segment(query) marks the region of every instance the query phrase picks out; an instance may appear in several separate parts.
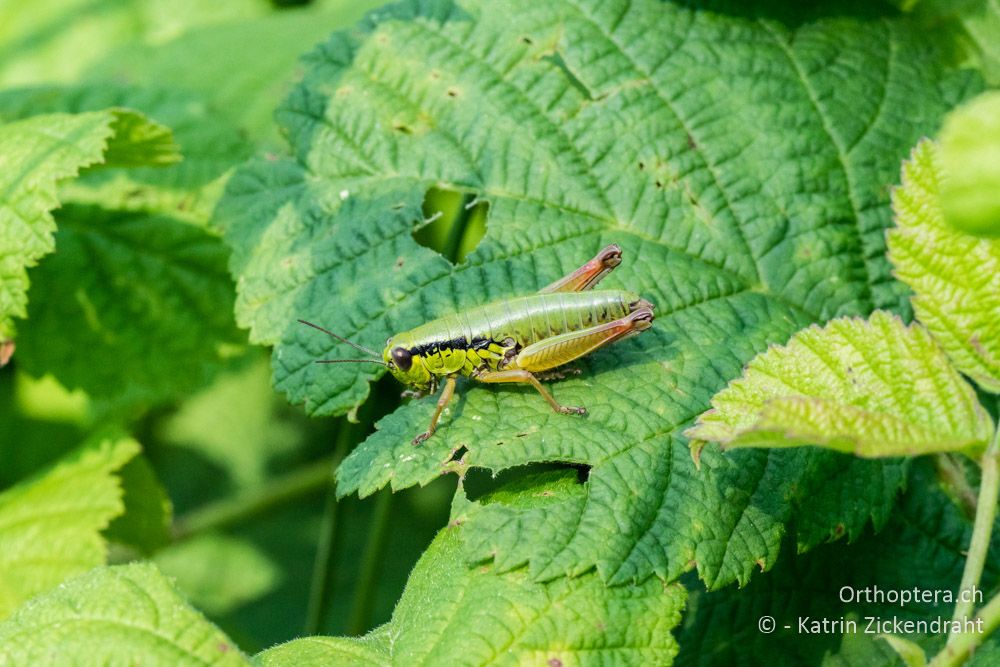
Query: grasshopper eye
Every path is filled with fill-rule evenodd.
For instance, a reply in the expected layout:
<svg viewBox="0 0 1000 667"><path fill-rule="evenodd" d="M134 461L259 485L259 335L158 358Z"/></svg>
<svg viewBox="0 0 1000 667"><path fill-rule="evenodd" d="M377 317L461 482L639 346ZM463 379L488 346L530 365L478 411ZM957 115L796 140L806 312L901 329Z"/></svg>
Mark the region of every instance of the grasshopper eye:
<svg viewBox="0 0 1000 667"><path fill-rule="evenodd" d="M409 351L401 347L397 347L392 350L391 355L398 368L403 372L407 372L412 366L412 357Z"/></svg>

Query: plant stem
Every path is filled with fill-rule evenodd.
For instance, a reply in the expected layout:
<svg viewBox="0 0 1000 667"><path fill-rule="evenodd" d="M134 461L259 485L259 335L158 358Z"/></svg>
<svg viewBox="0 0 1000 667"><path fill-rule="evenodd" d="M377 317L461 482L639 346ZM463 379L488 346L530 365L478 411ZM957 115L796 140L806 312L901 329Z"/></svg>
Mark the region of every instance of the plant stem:
<svg viewBox="0 0 1000 667"><path fill-rule="evenodd" d="M964 626L964 621L972 616L974 605L973 591L978 587L989 547L996 515L998 495L1000 491L1000 460L997 455L1000 444L1000 428L982 456L980 487L972 535L953 619ZM972 649L980 644L1000 623L1000 595L992 598L978 615L983 621L983 632L962 632L955 629L950 633L945 648L932 660L931 665L956 665L961 663Z"/></svg>
<svg viewBox="0 0 1000 667"><path fill-rule="evenodd" d="M338 502L332 474L327 486L322 523L318 537L317 548L311 581L304 635L318 634L324 622L327 605L330 573L334 550L334 544L337 526L337 516ZM331 470L335 470L346 455L350 445L355 438L357 429L343 420L338 431Z"/></svg>
<svg viewBox="0 0 1000 667"><path fill-rule="evenodd" d="M288 503L323 489L332 480L333 458L327 457L270 480L261 488L203 506L176 520L173 531L175 540L181 540L202 532L226 527L240 522L266 510Z"/></svg>
<svg viewBox="0 0 1000 667"><path fill-rule="evenodd" d="M1000 593L992 598L978 613L977 617L982 619L982 632L974 632L954 634L950 635L946 647L929 662L927 667L955 667L962 664L974 649L976 648L1000 626Z"/></svg>
<svg viewBox="0 0 1000 667"><path fill-rule="evenodd" d="M347 634L351 636L359 635L368 629L373 603L374 584L377 572L381 569L393 495L389 489L384 489L378 494L371 524L371 528L361 562L361 569L355 589L354 603L348 624Z"/></svg>
<svg viewBox="0 0 1000 667"><path fill-rule="evenodd" d="M974 602L972 594L961 596L962 591L971 591L979 584L991 538L997 507L998 491L1000 491L1000 463L998 463L998 440L1000 429L998 429L982 457L982 467L979 494L972 536L960 588L960 593L953 620L963 620L973 612ZM954 641L954 632L949 638L949 642Z"/></svg>
<svg viewBox="0 0 1000 667"><path fill-rule="evenodd" d="M960 463L956 462L951 454L939 454L934 457L939 477L947 486L953 494L961 509L968 519L975 516L977 497L975 490L969 483Z"/></svg>

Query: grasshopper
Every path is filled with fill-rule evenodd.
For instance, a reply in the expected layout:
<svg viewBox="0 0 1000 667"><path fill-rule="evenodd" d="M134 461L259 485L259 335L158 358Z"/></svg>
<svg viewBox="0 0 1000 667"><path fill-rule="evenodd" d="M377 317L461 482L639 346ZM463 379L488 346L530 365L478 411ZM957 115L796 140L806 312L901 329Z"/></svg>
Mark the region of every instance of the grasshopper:
<svg viewBox="0 0 1000 667"><path fill-rule="evenodd" d="M538 379L561 378L566 374L558 368L601 347L648 329L653 321L653 305L634 293L622 290L592 290L594 286L621 263L622 252L618 244L610 244L579 268L534 294L502 300L439 318L389 338L381 355L305 320L298 320L372 356L368 359L320 360L316 363L372 362L385 366L396 379L411 388L403 396L421 397L435 392L443 377L444 386L427 430L411 440L415 446L433 435L442 412L453 397L458 376L465 376L484 383L530 383L556 413L585 415L586 408L560 405Z"/></svg>

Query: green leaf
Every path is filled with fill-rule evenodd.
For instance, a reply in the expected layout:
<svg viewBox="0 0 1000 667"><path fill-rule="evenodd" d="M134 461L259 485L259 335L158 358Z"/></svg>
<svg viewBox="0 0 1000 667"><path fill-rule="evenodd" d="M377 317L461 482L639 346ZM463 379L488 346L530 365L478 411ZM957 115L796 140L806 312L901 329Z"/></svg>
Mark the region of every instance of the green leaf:
<svg viewBox="0 0 1000 667"><path fill-rule="evenodd" d="M712 398L712 409L699 416L696 426L686 431L695 452L706 441L722 443L725 447L790 447L816 445L864 457L915 455L949 451L975 452L985 447L993 432L992 420L977 399L974 389L951 367L946 356L924 328L915 324L908 327L896 316L877 310L867 321L856 318L837 319L820 328L814 325L796 334L785 346L775 346L751 361L742 376Z"/></svg>
<svg viewBox="0 0 1000 667"><path fill-rule="evenodd" d="M327 37L332 30L350 25L367 10L384 3L380 0L354 1L325 6L315 2L302 9L265 15L254 19L214 23L186 30L170 41L132 41L113 49L85 73L86 79L137 82L155 81L157 85L195 92L215 109L249 132L257 140L276 144L280 140L273 119L274 108L287 93L296 68L296 59L303 50ZM226 58L218 58L220 52L228 54Z"/></svg>
<svg viewBox="0 0 1000 667"><path fill-rule="evenodd" d="M935 31L935 39L957 37L956 57L967 59L967 65L980 69L987 83L994 87L1000 84L1000 0L890 0L904 11L911 12L923 22L926 29Z"/></svg>
<svg viewBox="0 0 1000 667"><path fill-rule="evenodd" d="M270 388L270 370L262 350L251 363L230 373L220 374L211 386L185 400L174 413L159 423L156 438L164 444L207 459L228 477L236 491L257 489L274 473L278 462L290 460L310 436L309 423L303 415L283 402Z"/></svg>
<svg viewBox="0 0 1000 667"><path fill-rule="evenodd" d="M68 82L76 80L118 44L135 40L160 43L195 27L260 16L269 12L268 4L255 0L229 0L219 3L206 3L199 0L112 0L96 3L92 0L36 0L31 3L3 2L3 29L0 33L0 83L5 87L43 82Z"/></svg>
<svg viewBox="0 0 1000 667"><path fill-rule="evenodd" d="M147 167L124 165L88 170L77 180L60 188L63 201L94 204L104 208L165 213L182 220L206 226L229 170L250 155L250 144L235 127L201 99L184 92L154 87L124 86L112 82L71 86L41 86L0 91L0 119L16 120L51 112L83 112L110 107L136 108L171 129L183 158L180 162ZM147 157L160 158L162 153L153 149Z"/></svg>
<svg viewBox="0 0 1000 667"><path fill-rule="evenodd" d="M908 667L925 667L927 663L926 656L923 650L918 644L899 635L886 634L881 636L893 649L900 657Z"/></svg>
<svg viewBox="0 0 1000 667"><path fill-rule="evenodd" d="M901 664L893 650L879 635L884 628L865 633L868 619L930 622L937 619L951 621L972 529L971 523L940 489L931 459L915 460L906 490L887 525L878 532L867 530L854 544L836 543L821 546L804 555L786 549L774 570L754 579L746 588L706 592L692 580L689 607L678 635L681 649L676 665L707 667L741 664L775 665L890 666ZM1000 537L995 529L980 588L988 599L1000 576ZM905 638L921 646L928 656L943 648L946 632L905 634ZM826 632L808 633L799 631L799 619L809 622L830 619ZM888 595L888 591L912 593L916 588L922 597L902 604ZM758 622L763 615L776 620L774 633L761 633ZM856 633L845 633L840 620L856 622ZM993 664L987 646L982 646L983 665Z"/></svg>
<svg viewBox="0 0 1000 667"><path fill-rule="evenodd" d="M955 231L944 223L938 189L943 175L935 145L924 141L913 150L912 158L903 166L902 185L893 192L893 202L897 226L888 233L889 255L898 278L910 286L915 293L912 302L917 316L938 341L957 368L989 391L1000 392L1000 239L980 239Z"/></svg>
<svg viewBox="0 0 1000 667"><path fill-rule="evenodd" d="M657 574L670 579L695 565L711 585L747 580L753 570L773 564L788 521L809 520L814 537L877 514L899 487L864 487L857 503L809 519L810 505L798 505L798 481L822 479L824 466L843 464L822 452L801 458L761 452L705 460L710 473L695 471L680 433L751 357L809 323L883 307L908 310L905 287L893 281L884 254L884 230L890 222L887 185L895 180L900 159L919 137L935 130L943 112L979 85L970 73L953 70L948 45L928 45L925 33L901 18L822 18L813 4L790 16L754 15L741 4L716 12L645 0L487 3L411 2L377 11L357 30L337 35L308 57L305 77L278 114L294 149L293 158L256 161L233 175L219 210L238 283L237 319L255 342L274 346L275 386L313 414L344 414L361 402L382 370L369 364L316 365L314 359L345 357L353 351L295 321L316 321L363 345L380 349L388 336L457 310L538 289L578 266L608 242L621 243L625 260L603 285L634 290L657 305L653 329L583 360L581 376L551 385L557 400L589 408L586 419L556 415L529 389L476 387L457 396L436 435L417 449L409 441L426 427L434 399L413 402L381 421L378 431L346 460L338 475L340 494L426 483L447 471L476 466L495 471L539 461L568 461L590 467L585 498L544 577L597 569L603 579L622 582ZM480 245L457 267L413 239L427 191L433 188L471 193L489 205L488 231ZM873 477L901 482L896 463L885 474L876 462ZM536 543L517 547L540 554L551 547ZM461 466L450 460L464 450Z"/></svg>
<svg viewBox="0 0 1000 667"><path fill-rule="evenodd" d="M76 661L94 664L178 665L182 664L233 665L249 664L230 639L184 601L170 582L149 563L95 569L30 602L0 626L0 662L7 664L34 665L63 665Z"/></svg>
<svg viewBox="0 0 1000 667"><path fill-rule="evenodd" d="M670 632L678 624L686 595L683 587L652 578L640 585L607 588L595 573L545 584L533 583L523 570L499 575L489 567L468 569L461 560L464 527L454 525L440 532L414 569L388 627L378 629L368 639L312 638L297 640L265 652L257 658L266 667L307 664L408 665L463 664L467 665L568 664L592 665L669 664L678 648Z"/></svg>
<svg viewBox="0 0 1000 667"><path fill-rule="evenodd" d="M112 522L104 534L109 540L136 548L146 556L171 543L172 509L170 499L145 456L141 455L134 458L120 470L119 475L122 487L125 512Z"/></svg>
<svg viewBox="0 0 1000 667"><path fill-rule="evenodd" d="M940 135L939 170L947 177L937 179L940 190L940 208L945 222L962 232L993 237L1000 236L1000 90L983 94L949 114Z"/></svg>
<svg viewBox="0 0 1000 667"><path fill-rule="evenodd" d="M215 616L226 614L241 606L258 599L281 583L281 572L277 565L259 548L250 541L216 533L203 533L173 544L155 555L155 564L168 576L175 578L178 586L197 607Z"/></svg>
<svg viewBox="0 0 1000 667"><path fill-rule="evenodd" d="M66 579L103 563L106 556L106 543L99 532L124 510L120 480L114 473L137 454L139 447L134 441L105 439L80 449L78 453L65 458L43 473L0 494L0 598L0 618L5 618L23 601L58 584ZM5 643L0 638L0 653Z"/></svg>
<svg viewBox="0 0 1000 667"><path fill-rule="evenodd" d="M112 128L116 140L109 145L105 158L105 165L112 167L140 167L169 165L181 161L181 154L169 127L150 122L143 114L121 110L116 113Z"/></svg>
<svg viewBox="0 0 1000 667"><path fill-rule="evenodd" d="M225 270L226 250L217 238L202 229L163 215L108 211L90 206L66 206L60 213L57 237L60 251L43 261L32 273L40 296L28 307L31 326L20 339L18 353L24 369L37 376L50 373L68 388L80 388L110 406L145 405L182 396L206 382L240 350L242 336L231 321L232 283ZM62 335L72 329L72 339Z"/></svg>
<svg viewBox="0 0 1000 667"><path fill-rule="evenodd" d="M976 10L968 12L962 17L962 23L977 51L978 58L985 77L991 86L995 87L1000 84L1000 0L984 0L977 4Z"/></svg>
<svg viewBox="0 0 1000 667"><path fill-rule="evenodd" d="M388 626L383 626L362 637L330 637L314 636L297 639L270 649L255 657L255 663L263 667L283 667L293 665L297 667L325 667L329 665L339 665L345 667L381 667L392 664L389 648L390 639Z"/></svg>
<svg viewBox="0 0 1000 667"><path fill-rule="evenodd" d="M58 214L60 251L32 273L39 299L31 307L32 325L18 343L24 368L39 377L50 372L66 386L83 388L94 397L96 412L117 411L179 397L199 387L242 351L243 338L232 323L232 283L225 271L227 251L219 238L207 230L209 214L229 169L247 154L249 145L232 126L218 120L205 104L188 95L162 90L105 85L22 89L0 92L0 118L16 119L47 111L65 110L83 112L99 107L129 105L173 127L185 160L164 166L164 152L145 140L152 136L129 123L126 134L140 142L138 147L157 167L135 167L137 153L114 152L119 164L85 172L72 187L61 188L62 199L94 206L65 206ZM62 334L67 330L75 332L71 339Z"/></svg>
<svg viewBox="0 0 1000 667"><path fill-rule="evenodd" d="M54 249L52 234L55 227L50 211L58 205L56 186L59 181L77 174L81 168L101 162L105 158L137 160L132 142L140 142L144 150L153 149L149 159L160 161L174 158L169 131L137 114L126 110L112 109L75 115L55 114L0 125L0 239L5 250L0 259L0 340L12 337L14 332L12 318L26 316L28 280L26 269L35 265L40 258Z"/></svg>

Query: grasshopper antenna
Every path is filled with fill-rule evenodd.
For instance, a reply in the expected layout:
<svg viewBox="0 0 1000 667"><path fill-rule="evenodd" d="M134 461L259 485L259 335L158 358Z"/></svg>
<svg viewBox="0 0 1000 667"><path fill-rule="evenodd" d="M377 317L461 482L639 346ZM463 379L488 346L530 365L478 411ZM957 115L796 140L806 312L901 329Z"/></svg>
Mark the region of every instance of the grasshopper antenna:
<svg viewBox="0 0 1000 667"><path fill-rule="evenodd" d="M316 360L315 363L325 364L340 363L373 363L385 366L386 364L382 361L371 359L334 359L330 360Z"/></svg>
<svg viewBox="0 0 1000 667"><path fill-rule="evenodd" d="M318 330L334 338L374 357L379 358L380 356L378 353L365 347L355 343L313 323L300 319L297 321ZM375 363L384 364L381 360ZM358 361L364 361L362 360L355 360ZM364 360L368 361L372 360Z"/></svg>

